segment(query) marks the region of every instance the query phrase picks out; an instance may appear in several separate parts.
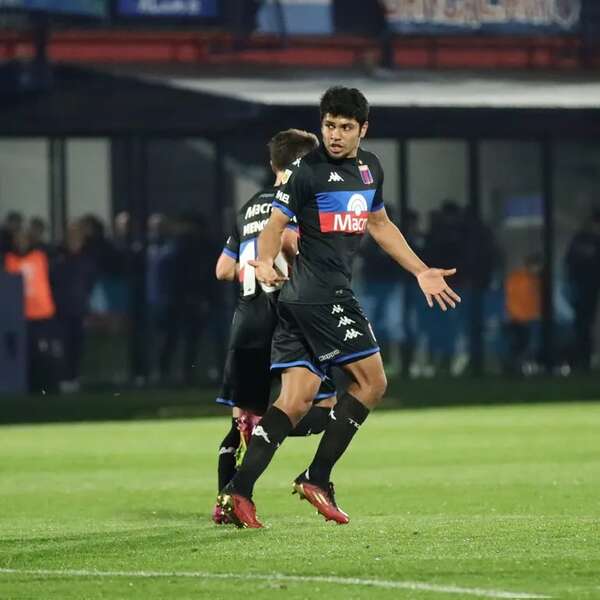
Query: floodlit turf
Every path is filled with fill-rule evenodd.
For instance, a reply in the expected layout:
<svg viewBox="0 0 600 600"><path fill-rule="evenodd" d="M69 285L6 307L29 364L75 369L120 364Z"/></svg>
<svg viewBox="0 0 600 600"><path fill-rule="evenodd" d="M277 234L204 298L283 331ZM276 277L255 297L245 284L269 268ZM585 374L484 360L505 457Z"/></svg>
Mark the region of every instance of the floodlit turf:
<svg viewBox="0 0 600 600"><path fill-rule="evenodd" d="M0 431L0 568L17 572L0 572L0 598L216 598L384 598L442 599L501 596L498 591L577 599L600 598L600 403L385 412L372 415L334 475L340 504L353 519L347 527L324 522L307 504L290 495L290 480L302 470L315 447L316 439L289 439L257 486L256 499L266 530L253 531L214 526L208 519L216 491L214 470L216 449L229 421L225 419L2 427ZM425 584L423 589L410 589L410 581ZM217 577L230 572L241 578ZM295 579L262 575L299 576ZM324 577L307 582L301 577Z"/></svg>

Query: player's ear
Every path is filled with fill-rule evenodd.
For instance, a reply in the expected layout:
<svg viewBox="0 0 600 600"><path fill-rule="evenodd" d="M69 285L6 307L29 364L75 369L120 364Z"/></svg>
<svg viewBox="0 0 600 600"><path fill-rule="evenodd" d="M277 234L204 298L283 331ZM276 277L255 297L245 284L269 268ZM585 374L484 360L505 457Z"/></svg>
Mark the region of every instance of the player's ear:
<svg viewBox="0 0 600 600"><path fill-rule="evenodd" d="M367 120L361 127L360 136L361 139L365 137L367 132L369 124Z"/></svg>

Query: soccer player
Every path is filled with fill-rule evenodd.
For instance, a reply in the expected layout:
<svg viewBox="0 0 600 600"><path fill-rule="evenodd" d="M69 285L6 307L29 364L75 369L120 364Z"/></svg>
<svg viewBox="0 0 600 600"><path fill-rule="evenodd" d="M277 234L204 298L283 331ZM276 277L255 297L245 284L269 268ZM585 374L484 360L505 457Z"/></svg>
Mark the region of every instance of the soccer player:
<svg viewBox="0 0 600 600"><path fill-rule="evenodd" d="M271 167L276 177L274 186L261 190L242 206L237 215L235 227L216 264L216 277L221 280L240 280L240 295L233 319L222 389L217 402L234 407L231 427L220 445L218 461L218 490L222 490L235 474L236 466L244 452L251 433L269 405L272 376L269 369L272 337L277 321L276 308L277 286L257 284L254 268L247 267L248 261L256 258L256 240L268 220L277 189L292 173L284 168L293 161L319 146L319 142L315 135L302 131L291 129L277 133L269 143ZM289 435L299 436L321 433L326 425L330 408L335 404L335 388L331 380L326 380L315 396L315 404ZM275 260L281 273L286 273L297 252L297 226L290 221L281 233L282 252ZM212 518L218 524L229 522L218 503L214 508Z"/></svg>
<svg viewBox="0 0 600 600"><path fill-rule="evenodd" d="M251 262L258 280L271 286L285 279L274 269L274 260L279 251L282 233L292 219L297 218L301 233L299 250L290 279L283 286L278 302L279 322L273 338L272 369L282 370L282 391L261 420L260 431L255 430L242 463L233 479L220 493L218 503L238 527L261 528L252 498L255 483L270 462L276 450L308 410L323 378L332 365L342 366L351 383L333 409L312 463L293 483L294 491L314 505L325 518L343 524L350 522L348 515L337 506L330 477L332 469L372 410L382 400L387 384L376 338L351 288L351 264L365 230L400 265L414 275L430 307L437 303L442 310L455 307L460 298L447 284L444 278L455 273L455 269L429 268L412 250L399 230L387 216L382 198L383 172L377 156L360 148L360 141L367 134L369 106L360 90L333 86L321 97L320 110L323 145L293 163L285 188L277 191L270 218L259 238L257 259Z"/></svg>

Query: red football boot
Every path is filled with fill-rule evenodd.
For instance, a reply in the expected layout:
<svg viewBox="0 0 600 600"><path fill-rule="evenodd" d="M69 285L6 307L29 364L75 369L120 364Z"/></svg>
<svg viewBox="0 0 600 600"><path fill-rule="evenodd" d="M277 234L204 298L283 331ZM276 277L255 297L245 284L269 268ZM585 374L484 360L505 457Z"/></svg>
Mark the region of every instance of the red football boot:
<svg viewBox="0 0 600 600"><path fill-rule="evenodd" d="M326 488L320 486L310 482L303 473L293 482L293 494L298 493L301 499L305 499L315 507L320 514L324 517L326 521L332 520L339 524L348 524L350 519L348 515L337 506L335 499L335 495L333 483L329 482Z"/></svg>
<svg viewBox="0 0 600 600"><path fill-rule="evenodd" d="M229 520L239 528L262 528L263 526L256 516L256 509L255 505L250 499L230 491L225 488L217 498L217 502Z"/></svg>

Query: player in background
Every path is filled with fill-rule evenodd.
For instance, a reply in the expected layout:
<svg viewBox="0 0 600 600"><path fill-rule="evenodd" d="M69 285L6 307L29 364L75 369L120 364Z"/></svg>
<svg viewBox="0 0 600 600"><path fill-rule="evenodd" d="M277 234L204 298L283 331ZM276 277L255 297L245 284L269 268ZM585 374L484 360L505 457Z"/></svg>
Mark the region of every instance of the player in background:
<svg viewBox="0 0 600 600"><path fill-rule="evenodd" d="M248 261L256 258L256 240L268 220L277 189L292 173L284 167L319 146L318 139L313 134L293 129L277 133L269 142L270 161L275 177L274 186L261 190L245 203L237 213L235 226L216 264L216 275L219 280L240 281L240 294L233 318L222 389L217 402L233 407L231 427L219 446L218 467L218 490L223 489L233 477L245 451L250 435L269 405L272 375L270 369L271 340L277 322L276 300L281 284L270 286L256 282L254 268L247 267ZM335 402L335 389L331 381L326 381L315 396L316 403L290 435L303 436L322 432L326 425L329 411ZM274 260L279 272L285 277L297 251L297 226L291 220L281 233L281 251ZM218 524L229 522L219 505L215 505L212 519Z"/></svg>
<svg viewBox="0 0 600 600"><path fill-rule="evenodd" d="M282 391L261 420L260 436L254 431L244 459L235 476L218 497L218 503L238 527L262 528L252 498L255 482L268 466L276 450L309 409L321 382L332 365L340 366L350 378L350 384L333 409L312 463L293 483L294 491L314 505L325 518L343 524L350 522L348 515L337 506L330 477L332 469L372 410L382 400L387 384L377 340L351 288L351 266L362 236L367 230L377 243L400 265L414 275L430 307L437 303L443 311L461 300L443 278L455 273L455 269L429 268L412 250L399 230L387 216L383 201L383 170L376 155L360 149L360 142L367 132L369 107L365 96L357 89L334 87L326 91L320 102L321 127L323 146L294 162L285 188L277 192L270 218L258 240L258 258L249 264L255 267L258 280L269 285L285 280L273 266L280 248L282 231L296 217L301 233L299 250L290 279L283 285L278 304L279 323L273 338L272 369L282 370Z"/></svg>

